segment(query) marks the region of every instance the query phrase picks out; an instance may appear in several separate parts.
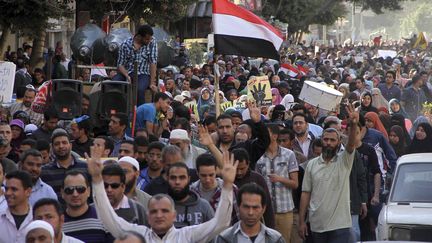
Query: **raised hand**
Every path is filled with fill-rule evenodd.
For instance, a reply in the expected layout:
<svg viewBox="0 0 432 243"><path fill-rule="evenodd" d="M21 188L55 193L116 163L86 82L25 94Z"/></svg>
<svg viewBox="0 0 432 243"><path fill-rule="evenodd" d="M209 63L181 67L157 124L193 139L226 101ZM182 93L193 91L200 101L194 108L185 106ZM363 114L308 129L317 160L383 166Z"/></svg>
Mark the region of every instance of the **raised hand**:
<svg viewBox="0 0 432 243"><path fill-rule="evenodd" d="M238 164L239 161L234 161L234 155L230 156L230 152L224 152L223 155L223 168L221 172L221 174L223 178L224 183L224 187L229 188L231 189L236 177L236 173Z"/></svg>
<svg viewBox="0 0 432 243"><path fill-rule="evenodd" d="M205 126L201 125L198 126L199 138L199 142L203 145L208 147L209 146L214 143L213 142L213 141L210 134L209 134L208 130Z"/></svg>
<svg viewBox="0 0 432 243"><path fill-rule="evenodd" d="M257 107L255 102L251 101L248 101L247 104L247 106L249 110L250 116L253 122L257 123L258 122L261 120L261 110Z"/></svg>
<svg viewBox="0 0 432 243"><path fill-rule="evenodd" d="M357 125L357 124L359 121L359 112L355 110L353 105L349 103L346 107L346 110L348 114L349 118L349 120L350 124Z"/></svg>
<svg viewBox="0 0 432 243"><path fill-rule="evenodd" d="M86 153L85 152L85 157L87 161L88 169L89 174L91 175L92 179L93 182L97 183L102 181L102 175L103 165L101 159L103 151L102 147L98 146L91 146L90 149L90 156Z"/></svg>

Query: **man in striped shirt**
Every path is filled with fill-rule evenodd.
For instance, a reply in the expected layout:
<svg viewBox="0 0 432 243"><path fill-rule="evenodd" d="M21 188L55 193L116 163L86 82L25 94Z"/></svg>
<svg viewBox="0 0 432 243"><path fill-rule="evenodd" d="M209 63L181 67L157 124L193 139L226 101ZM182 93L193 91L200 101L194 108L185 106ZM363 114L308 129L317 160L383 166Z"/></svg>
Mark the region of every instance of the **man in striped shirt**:
<svg viewBox="0 0 432 243"><path fill-rule="evenodd" d="M76 170L72 170L67 173L64 179L61 192L63 198L66 203L66 207L64 217L64 221L63 230L65 234L85 242L99 243L112 242L113 240L112 236L108 233L106 231L102 223L98 217L94 206L89 205L87 201L90 195L91 188L89 180L86 174Z"/></svg>

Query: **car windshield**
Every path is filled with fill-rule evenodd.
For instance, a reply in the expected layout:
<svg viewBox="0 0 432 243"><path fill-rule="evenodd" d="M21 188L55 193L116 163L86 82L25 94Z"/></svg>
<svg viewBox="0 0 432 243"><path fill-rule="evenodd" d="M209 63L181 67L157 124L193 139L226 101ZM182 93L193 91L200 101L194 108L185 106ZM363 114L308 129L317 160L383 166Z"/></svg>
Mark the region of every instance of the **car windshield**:
<svg viewBox="0 0 432 243"><path fill-rule="evenodd" d="M394 188L392 188L392 194L390 200L392 202L432 202L432 163L407 163L399 166L399 169L395 178Z"/></svg>

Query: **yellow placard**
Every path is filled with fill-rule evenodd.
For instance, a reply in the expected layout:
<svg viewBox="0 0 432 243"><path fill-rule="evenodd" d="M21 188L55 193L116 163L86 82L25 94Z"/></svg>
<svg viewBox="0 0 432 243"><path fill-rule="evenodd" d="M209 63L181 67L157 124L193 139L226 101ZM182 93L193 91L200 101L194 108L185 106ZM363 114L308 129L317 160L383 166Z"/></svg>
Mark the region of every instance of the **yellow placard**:
<svg viewBox="0 0 432 243"><path fill-rule="evenodd" d="M195 100L188 102L184 104L186 107L190 109L195 116L197 121L199 121L200 120L198 111L197 106L197 104Z"/></svg>
<svg viewBox="0 0 432 243"><path fill-rule="evenodd" d="M220 105L221 110L224 112L228 109L228 108L233 107L233 102L229 101L228 101L226 102L225 102L221 104Z"/></svg>
<svg viewBox="0 0 432 243"><path fill-rule="evenodd" d="M259 106L268 106L272 105L272 96L270 83L268 77L269 76L260 76L258 77L253 77L249 80L247 84L248 90L248 100L254 100L257 104Z"/></svg>

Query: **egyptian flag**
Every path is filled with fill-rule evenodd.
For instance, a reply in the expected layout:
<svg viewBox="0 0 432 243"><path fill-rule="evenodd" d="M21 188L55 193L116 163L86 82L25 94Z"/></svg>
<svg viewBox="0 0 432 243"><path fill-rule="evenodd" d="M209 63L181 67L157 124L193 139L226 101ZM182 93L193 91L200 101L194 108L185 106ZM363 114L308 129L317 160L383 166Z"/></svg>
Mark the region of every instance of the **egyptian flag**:
<svg viewBox="0 0 432 243"><path fill-rule="evenodd" d="M300 73L300 70L299 70L293 65L287 63L283 63L279 69L279 72L283 72L287 75L288 75L293 78L297 77Z"/></svg>
<svg viewBox="0 0 432 243"><path fill-rule="evenodd" d="M279 56L278 52L283 40L282 34L275 28L251 12L226 0L213 0L213 23L215 50L216 54L236 55L250 57L264 57L279 60Z"/></svg>

